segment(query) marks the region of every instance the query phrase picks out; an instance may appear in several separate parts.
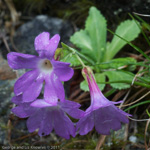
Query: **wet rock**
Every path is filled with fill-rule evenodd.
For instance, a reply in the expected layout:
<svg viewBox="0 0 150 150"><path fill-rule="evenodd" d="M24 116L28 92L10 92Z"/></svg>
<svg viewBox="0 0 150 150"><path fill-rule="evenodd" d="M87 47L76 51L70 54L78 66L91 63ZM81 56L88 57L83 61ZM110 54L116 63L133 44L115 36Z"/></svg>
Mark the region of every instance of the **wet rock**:
<svg viewBox="0 0 150 150"><path fill-rule="evenodd" d="M69 38L73 33L73 26L68 22L61 20L63 19L53 18L43 15L36 16L33 20L23 24L16 32L14 39L14 43L18 50L23 53L36 54L35 50L34 49L34 40L37 35L44 31L49 32L50 32L51 36L50 34L51 38L54 34L60 34L61 38L61 41L68 44Z"/></svg>

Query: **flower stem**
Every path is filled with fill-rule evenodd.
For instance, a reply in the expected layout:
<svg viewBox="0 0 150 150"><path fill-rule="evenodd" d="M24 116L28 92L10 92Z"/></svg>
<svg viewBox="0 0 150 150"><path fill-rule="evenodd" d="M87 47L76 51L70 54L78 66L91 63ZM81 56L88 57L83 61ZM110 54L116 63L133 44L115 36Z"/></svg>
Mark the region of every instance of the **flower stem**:
<svg viewBox="0 0 150 150"><path fill-rule="evenodd" d="M105 140L106 136L107 135L101 135L98 140L98 142L96 146L95 150L100 150L101 147Z"/></svg>
<svg viewBox="0 0 150 150"><path fill-rule="evenodd" d="M75 53L75 55L82 65L84 69L85 65L84 63L79 56Z"/></svg>
<svg viewBox="0 0 150 150"><path fill-rule="evenodd" d="M94 65L95 65L94 61L88 58L84 55L79 52L73 48L70 47L62 42L61 43L63 48L69 50L67 51L71 51L74 55L75 53L75 55L82 65L84 68L85 66L85 65L83 61L82 62L81 58L88 62L89 64Z"/></svg>

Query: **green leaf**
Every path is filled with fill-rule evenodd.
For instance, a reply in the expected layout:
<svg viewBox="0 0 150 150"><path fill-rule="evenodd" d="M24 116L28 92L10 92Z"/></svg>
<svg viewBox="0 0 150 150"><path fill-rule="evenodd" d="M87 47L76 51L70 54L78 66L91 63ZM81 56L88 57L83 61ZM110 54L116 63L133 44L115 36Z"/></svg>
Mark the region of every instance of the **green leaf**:
<svg viewBox="0 0 150 150"><path fill-rule="evenodd" d="M99 82L105 82L105 74L101 73L95 73L95 78L98 85L101 91L104 89L105 86L106 85Z"/></svg>
<svg viewBox="0 0 150 150"><path fill-rule="evenodd" d="M81 53L77 50L71 47L70 47L62 42L61 43L63 51L64 50L68 50L66 51L70 52L77 57L77 55L82 59L86 61L88 65L90 64L91 65L95 65L95 62L94 61L83 54ZM78 59L78 61L79 61L79 60Z"/></svg>
<svg viewBox="0 0 150 150"><path fill-rule="evenodd" d="M81 64L74 54L70 52L67 50L63 49L63 53L62 51L63 54L61 56L60 61L72 63L69 65L74 66L80 66ZM83 61L84 63L84 60ZM86 62L85 61L85 63L86 63Z"/></svg>
<svg viewBox="0 0 150 150"><path fill-rule="evenodd" d="M111 83L110 85L114 88L121 90L121 89L125 89L130 87L130 84L124 83L118 83L117 82L121 82L125 81L125 80L130 82L131 84L134 77L134 74L131 73L126 71L127 72L123 71L107 71L103 73L109 78L109 82L116 82L116 83Z"/></svg>
<svg viewBox="0 0 150 150"><path fill-rule="evenodd" d="M100 73L96 73L95 76L96 81L101 91L104 89L105 85L106 84L102 84L98 82L105 82L105 75L101 73L100 75ZM82 81L80 84L80 88L85 91L89 91L89 89L88 84L86 80Z"/></svg>
<svg viewBox="0 0 150 150"><path fill-rule="evenodd" d="M130 71L134 71L136 67L136 65L132 65L133 62L133 64L137 62L136 61L135 59L130 57L125 57L127 58L117 58L112 60L108 62L103 63L99 65L98 65L102 71L102 69L121 69L125 68L125 69Z"/></svg>
<svg viewBox="0 0 150 150"><path fill-rule="evenodd" d="M148 101L141 102L131 106L124 110L125 111L127 111L136 107L142 105L150 103L150 100L146 100Z"/></svg>
<svg viewBox="0 0 150 150"><path fill-rule="evenodd" d="M134 14L136 18L140 20L142 22L142 26L148 30L150 31L150 25L140 17L138 15Z"/></svg>
<svg viewBox="0 0 150 150"><path fill-rule="evenodd" d="M85 54L87 55L85 56L88 56L94 59L95 59L94 50L92 46L91 40L89 36L85 30L81 30L75 33L75 34L71 36L70 41L79 48L80 48L82 53Z"/></svg>
<svg viewBox="0 0 150 150"><path fill-rule="evenodd" d="M81 82L80 85L80 89L82 89L84 91L89 91L89 89L88 84L86 80L85 80Z"/></svg>
<svg viewBox="0 0 150 150"><path fill-rule="evenodd" d="M71 36L70 41L78 47L82 49L87 50L91 52L93 51L92 44L91 45L91 40L86 31L85 30L81 30L75 33L75 34Z"/></svg>
<svg viewBox="0 0 150 150"><path fill-rule="evenodd" d="M85 28L90 37L90 38L92 41L92 46L94 50L94 54L96 57L96 62L98 62L98 63L102 61L106 48L106 20L102 14L101 14L99 10L98 11L95 7L91 7L89 13L89 15L86 21Z"/></svg>
<svg viewBox="0 0 150 150"><path fill-rule="evenodd" d="M136 21L138 20L135 20L135 19L129 12L129 15L136 23L139 28L141 31L145 39L149 45L150 47L150 42L148 37L142 29L142 26Z"/></svg>
<svg viewBox="0 0 150 150"><path fill-rule="evenodd" d="M146 83L150 83L150 79L148 74L147 76L145 73L145 75L141 77L137 77L138 80Z"/></svg>
<svg viewBox="0 0 150 150"><path fill-rule="evenodd" d="M147 108L146 111L150 119L150 114Z"/></svg>
<svg viewBox="0 0 150 150"><path fill-rule="evenodd" d="M121 39L127 43L129 44L127 45L129 45L137 51L143 55L146 59L150 60L150 57L146 54L145 54L143 50L133 44L127 40L123 38L117 34L108 29L107 28L108 31Z"/></svg>
<svg viewBox="0 0 150 150"><path fill-rule="evenodd" d="M103 95L105 96L106 97L107 97L115 93L116 91L117 90L113 88L111 89Z"/></svg>
<svg viewBox="0 0 150 150"><path fill-rule="evenodd" d="M130 71L134 71L136 67L136 65L131 65L129 64L136 63L136 60L135 59L130 57L125 57L127 58L118 58L111 60L112 63L110 67L117 69L120 69L124 67L128 70Z"/></svg>
<svg viewBox="0 0 150 150"><path fill-rule="evenodd" d="M139 27L137 25L134 20L127 20L123 22L117 27L117 28L115 32L115 34L116 34L125 39L129 42L135 39L139 35L140 31ZM114 36L111 42L108 46L107 48L107 52L105 57L105 61L111 60L120 50L121 48L127 44L127 42L126 42L120 38L115 35Z"/></svg>

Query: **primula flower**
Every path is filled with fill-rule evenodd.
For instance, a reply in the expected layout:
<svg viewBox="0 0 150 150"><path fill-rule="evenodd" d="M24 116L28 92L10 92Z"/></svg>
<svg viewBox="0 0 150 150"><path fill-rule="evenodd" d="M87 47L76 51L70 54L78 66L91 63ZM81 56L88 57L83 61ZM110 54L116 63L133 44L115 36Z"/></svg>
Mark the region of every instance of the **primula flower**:
<svg viewBox="0 0 150 150"><path fill-rule="evenodd" d="M83 69L83 73L86 77L90 91L91 99L91 103L90 107L86 110L84 115L79 121L77 124L77 130L79 130L79 134L81 135L85 135L86 134L93 129L94 125L96 130L96 131L101 134L106 135L110 134L110 130L119 130L121 127L121 122L126 123L130 122L129 121L127 117L127 116L131 116L130 115L121 110L114 105L115 104L120 103L123 101L115 102L109 101L102 93L99 88L95 81L91 71L89 67L87 67Z"/></svg>
<svg viewBox="0 0 150 150"><path fill-rule="evenodd" d="M29 71L28 71L17 80L14 87L14 92L16 96L23 94L22 95L22 102L30 102L36 99L39 95L41 91L43 84L44 81L45 83L45 88L46 94L52 101L56 101L57 99L56 94L58 98L63 100L65 98L64 89L62 84L61 81L66 81L70 79L72 77L73 73L73 69L69 67L70 63L67 63L54 60L54 55L56 50L59 43L60 37L58 34L54 35L50 40L50 34L47 32L43 32L36 37L34 43L35 46L35 50L38 52L39 56L36 56L27 54L23 54L15 52L12 52L7 55L8 61L9 66L14 69L33 69Z"/></svg>
<svg viewBox="0 0 150 150"><path fill-rule="evenodd" d="M38 136L43 136L47 135L51 133L53 129L55 130L56 134L67 139L69 139L71 134L74 138L75 136L75 129L74 124L67 115L68 114L72 117L78 119L82 117L84 112L82 110L78 109L80 106L80 104L67 100L62 101L64 102L58 101L55 103L51 102L51 100L46 99L48 100L39 99L32 102L26 103L21 103L21 101L22 95L19 95L12 98L12 102L13 102L18 105L18 106L12 109L12 112L17 116L21 118L24 118L29 117L27 121L27 127L29 131L29 132L33 132L37 129L39 129L38 134L40 135Z"/></svg>

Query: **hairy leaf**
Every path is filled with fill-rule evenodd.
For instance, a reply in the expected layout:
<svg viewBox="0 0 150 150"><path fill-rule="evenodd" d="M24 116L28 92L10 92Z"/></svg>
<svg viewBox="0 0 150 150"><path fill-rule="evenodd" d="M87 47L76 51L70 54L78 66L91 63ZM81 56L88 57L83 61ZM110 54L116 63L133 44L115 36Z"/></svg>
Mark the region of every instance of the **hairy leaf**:
<svg viewBox="0 0 150 150"><path fill-rule="evenodd" d="M116 34L130 42L131 41L133 40L139 35L140 31L139 27L137 25L134 20L127 20L123 22L117 27L117 28L115 32L115 34ZM114 36L111 42L107 47L107 51L105 57L105 61L107 61L113 58L119 51L123 46L127 44L127 43L120 38L114 35Z"/></svg>
<svg viewBox="0 0 150 150"><path fill-rule="evenodd" d="M62 54L61 55L60 60L64 62L68 62L72 64L69 65L74 66L80 66L81 64L74 54L69 52L68 50L63 50ZM84 60L83 61L84 63ZM85 61L85 63L86 63L86 62Z"/></svg>
<svg viewBox="0 0 150 150"><path fill-rule="evenodd" d="M110 83L110 84L113 88L120 89L118 90L129 88L131 83L132 83L133 77L134 79L134 74L131 73L126 71L127 72L123 71L107 71L103 73L109 78L109 82L113 82L115 83ZM125 82L130 82L130 84L124 83Z"/></svg>
<svg viewBox="0 0 150 150"><path fill-rule="evenodd" d="M93 49L91 41L92 41L89 36L87 32L85 30L81 30L75 33L75 34L71 36L70 41L79 48L81 49L81 53L86 54L86 56L90 56L89 57L94 59L96 58L94 53L94 49Z"/></svg>
<svg viewBox="0 0 150 150"><path fill-rule="evenodd" d="M103 63L102 63L98 66L102 69L100 70L105 69L125 69L130 71L134 71L136 67L136 65L134 65L135 62L136 64L136 60L135 59L130 57L125 57L127 58L117 58L107 62ZM133 62L133 65L132 64Z"/></svg>
<svg viewBox="0 0 150 150"><path fill-rule="evenodd" d="M101 14L99 10L98 11L95 7L91 7L89 13L89 15L86 21L85 28L90 37L90 38L92 41L92 46L94 50L94 55L96 56L96 60L97 62L101 62L103 58L106 48L106 20L102 14Z"/></svg>

